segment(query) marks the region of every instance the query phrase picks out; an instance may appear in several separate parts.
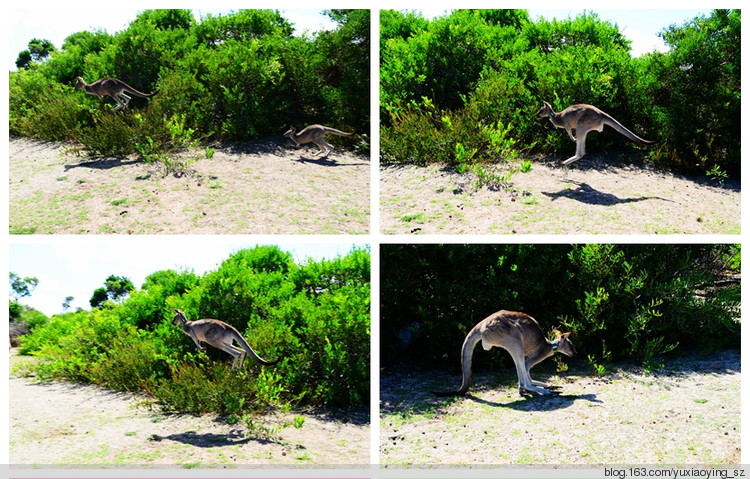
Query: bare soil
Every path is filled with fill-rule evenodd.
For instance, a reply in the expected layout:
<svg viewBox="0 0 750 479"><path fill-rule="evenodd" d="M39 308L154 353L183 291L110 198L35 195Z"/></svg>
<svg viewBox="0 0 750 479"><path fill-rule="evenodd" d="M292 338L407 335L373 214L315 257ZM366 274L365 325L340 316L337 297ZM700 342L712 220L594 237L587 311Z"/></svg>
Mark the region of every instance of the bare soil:
<svg viewBox="0 0 750 479"><path fill-rule="evenodd" d="M9 229L12 234L366 234L370 228L370 162L368 157L337 149L327 158L315 157L316 147L297 148L273 141L217 145L210 159L203 150L194 151L169 159L169 166L162 162L149 163L137 156L96 158L77 157L74 148L58 143L48 143L22 138L11 138L9 161Z"/></svg>
<svg viewBox="0 0 750 479"><path fill-rule="evenodd" d="M664 368L647 375L638 367L621 365L600 378L573 369L557 374L532 370L534 379L562 386L561 394L552 396L519 396L513 366L501 371L476 375L467 396L446 399L435 396L430 392L455 390L460 382L460 376L433 371L386 370L381 376L380 461L384 465L409 467L444 465L468 467L485 467L501 465L543 465L548 466L637 464L642 465L738 465L741 459L740 351L727 351L708 358L693 357L667 361Z"/></svg>
<svg viewBox="0 0 750 479"><path fill-rule="evenodd" d="M722 186L718 181L703 177L693 178L634 164L621 164L617 159L590 155L568 167L551 160L534 160L531 172L514 174L505 188L478 187L476 173L458 174L454 168L437 165L427 166L387 166L380 169L380 232L386 234L739 234L741 193L739 180L728 180ZM487 172L501 175L505 172L498 167L486 167Z"/></svg>
<svg viewBox="0 0 750 479"><path fill-rule="evenodd" d="M264 465L280 465L285 467L325 465L329 467L344 466L348 468L363 466L370 464L370 441L369 414L366 410L306 411L257 418L258 431L250 431L244 421L229 425L225 418L206 415L187 415L163 414L144 406L144 398L132 394L120 393L98 387L64 382L39 383L12 373L9 383L10 417L9 427L10 465L60 466L151 467L165 466L237 468ZM282 423L290 420L297 415L305 417L302 427L281 427ZM30 360L12 353L11 370L20 362Z"/></svg>

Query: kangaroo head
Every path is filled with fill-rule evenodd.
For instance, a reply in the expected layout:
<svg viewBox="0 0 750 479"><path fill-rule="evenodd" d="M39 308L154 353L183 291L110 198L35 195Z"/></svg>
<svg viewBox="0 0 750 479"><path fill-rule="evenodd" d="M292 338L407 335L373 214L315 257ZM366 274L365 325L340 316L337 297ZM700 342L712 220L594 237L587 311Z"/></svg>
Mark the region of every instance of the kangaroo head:
<svg viewBox="0 0 750 479"><path fill-rule="evenodd" d="M294 126L290 126L290 129L282 135L285 137L291 137L296 133L296 129Z"/></svg>
<svg viewBox="0 0 750 479"><path fill-rule="evenodd" d="M573 357L577 354L573 345L569 337L571 332L562 333L558 330L554 330L555 339L551 342L555 351L559 352L566 355L566 356Z"/></svg>
<svg viewBox="0 0 750 479"><path fill-rule="evenodd" d="M77 75L76 80L75 90L79 90L83 88L85 85L85 83L82 77L78 76Z"/></svg>
<svg viewBox="0 0 750 479"><path fill-rule="evenodd" d="M554 112L551 106L548 102L544 101L543 102L543 107L539 109L536 115L537 118L541 118L548 117L554 115Z"/></svg>
<svg viewBox="0 0 750 479"><path fill-rule="evenodd" d="M184 312L180 309L174 308L174 309L176 313L172 321L173 324L175 325L179 323L183 323L188 320L187 319Z"/></svg>

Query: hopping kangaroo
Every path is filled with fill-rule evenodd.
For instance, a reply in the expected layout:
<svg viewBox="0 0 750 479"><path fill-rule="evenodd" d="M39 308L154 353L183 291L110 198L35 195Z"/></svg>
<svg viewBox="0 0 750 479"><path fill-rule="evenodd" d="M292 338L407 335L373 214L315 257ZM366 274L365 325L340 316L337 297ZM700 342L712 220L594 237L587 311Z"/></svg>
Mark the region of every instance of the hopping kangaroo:
<svg viewBox="0 0 750 479"><path fill-rule="evenodd" d="M146 94L139 91L131 87L124 82L114 78L103 78L98 80L91 84L86 84L84 80L80 77L76 77L77 82L74 89L79 90L83 89L86 93L100 97L108 96L115 100L118 104L112 111L114 112L127 107L131 98L127 93L142 98L148 98L156 94L157 92Z"/></svg>
<svg viewBox="0 0 750 479"><path fill-rule="evenodd" d="M272 365L277 363L281 358L274 361L267 361L258 356L252 348L237 330L236 328L222 321L214 319L202 319L194 321L188 321L183 311L175 308L176 313L171 323L176 324L181 323L183 332L191 337L200 351L206 351L205 347L201 346L201 341L208 343L208 344L226 352L234 357L234 362L231 369L234 371L237 365L238 360L240 360L240 369L243 366L246 354L249 353L251 357L261 364L266 365ZM242 348L238 348L232 344L235 340Z"/></svg>
<svg viewBox="0 0 750 479"><path fill-rule="evenodd" d="M554 126L560 128L565 128L569 136L576 144L576 154L561 163L567 165L577 161L585 155L585 147L586 135L591 131L602 132L604 125L608 125L632 141L643 146L654 144L656 141L645 140L639 137L626 128L614 118L601 110L591 105L583 104L573 105L556 114L548 102L543 102L543 107L535 114L539 118L548 117ZM573 136L572 129L576 129L577 138Z"/></svg>
<svg viewBox="0 0 750 479"><path fill-rule="evenodd" d="M471 384L471 367L473 350L477 342L481 341L484 349L489 350L494 346L501 347L509 352L515 364L519 385L519 393L523 394L523 390L546 395L552 394L550 390L558 388L531 379L529 370L535 365L558 352L573 358L576 352L569 338L570 333L564 333L554 330L555 338L552 342L546 338L536 320L524 313L501 310L491 315L476 325L467 335L462 347L461 361L463 378L461 386L456 392L434 392L439 396L464 395Z"/></svg>
<svg viewBox="0 0 750 479"><path fill-rule="evenodd" d="M315 124L306 127L298 133L293 125L283 136L292 139L297 146L305 143L312 142L318 146L320 150L314 155L316 156L324 152L326 157L333 151L334 147L324 140L325 135L329 133L341 136L351 136L355 133L348 133L332 128L321 125Z"/></svg>

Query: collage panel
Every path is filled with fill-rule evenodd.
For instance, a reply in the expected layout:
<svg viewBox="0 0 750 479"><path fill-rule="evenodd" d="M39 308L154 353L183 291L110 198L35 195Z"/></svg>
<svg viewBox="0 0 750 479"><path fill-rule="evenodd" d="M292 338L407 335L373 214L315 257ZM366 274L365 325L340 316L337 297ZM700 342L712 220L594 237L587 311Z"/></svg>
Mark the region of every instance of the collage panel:
<svg viewBox="0 0 750 479"><path fill-rule="evenodd" d="M447 466L463 470L532 467L544 469L586 468L601 474L603 465L628 465L632 468L675 466L698 469L741 464L740 247L736 244L381 244L380 250L380 463L386 467L429 468Z"/></svg>
<svg viewBox="0 0 750 479"><path fill-rule="evenodd" d="M385 235L477 235L496 234L739 235L740 229L741 60L740 55L740 10L682 9L533 8L527 9L442 9L426 6L415 10L380 10L380 232Z"/></svg>
<svg viewBox="0 0 750 479"><path fill-rule="evenodd" d="M10 105L9 178L9 234L368 234L370 230L370 88L370 10L270 10L165 10L134 7L115 16L107 8L42 11L32 7L15 11L10 45L19 52L9 79L13 100Z"/></svg>
<svg viewBox="0 0 750 479"><path fill-rule="evenodd" d="M10 244L10 271L9 460L14 473L50 473L57 469L163 468L234 469L278 467L301 468L361 469L370 464L370 245L366 243L302 241L279 243L234 239L184 241L178 244L151 238L131 238L105 243L94 238L63 244L60 239ZM138 247L138 255L122 255L123 248Z"/></svg>

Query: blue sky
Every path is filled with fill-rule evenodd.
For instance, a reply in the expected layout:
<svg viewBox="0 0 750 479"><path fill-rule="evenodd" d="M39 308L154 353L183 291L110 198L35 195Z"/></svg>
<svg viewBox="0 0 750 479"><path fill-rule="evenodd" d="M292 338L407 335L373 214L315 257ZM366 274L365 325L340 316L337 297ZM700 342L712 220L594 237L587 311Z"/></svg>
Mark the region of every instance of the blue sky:
<svg viewBox="0 0 750 479"><path fill-rule="evenodd" d="M9 246L9 270L23 277L37 277L39 284L30 297L22 298L20 302L38 309L48 316L62 312L62 303L66 296L74 296L73 309L79 307L90 310L88 302L94 290L103 285L105 279L111 274L128 277L138 289L148 274L165 269L184 270L189 268L199 275L214 270L231 254L239 249L252 247L258 244L275 244L285 251L292 253L298 263L310 258L315 260L328 259L346 255L354 246L363 247L367 243L360 241L350 241L337 237L303 237L282 241L269 236L266 241L255 238L200 236L176 237L172 236L158 237L80 237L59 236L28 239L23 237L14 238Z"/></svg>
<svg viewBox="0 0 750 479"><path fill-rule="evenodd" d="M61 47L64 39L72 33L102 29L111 34L124 30L136 17L138 13L149 7L109 8L82 8L71 2L60 2L44 8L37 8L36 3L33 9L10 8L7 12L8 16L9 44L8 61L9 70L16 70L15 63L18 53L26 49L30 40L35 38L51 40L57 49ZM305 9L279 9L283 16L295 25L295 33L300 34L306 30L312 32L334 28L335 24L319 10ZM198 20L210 14L215 15L230 12L231 9L218 10L208 9L193 9L194 17Z"/></svg>

